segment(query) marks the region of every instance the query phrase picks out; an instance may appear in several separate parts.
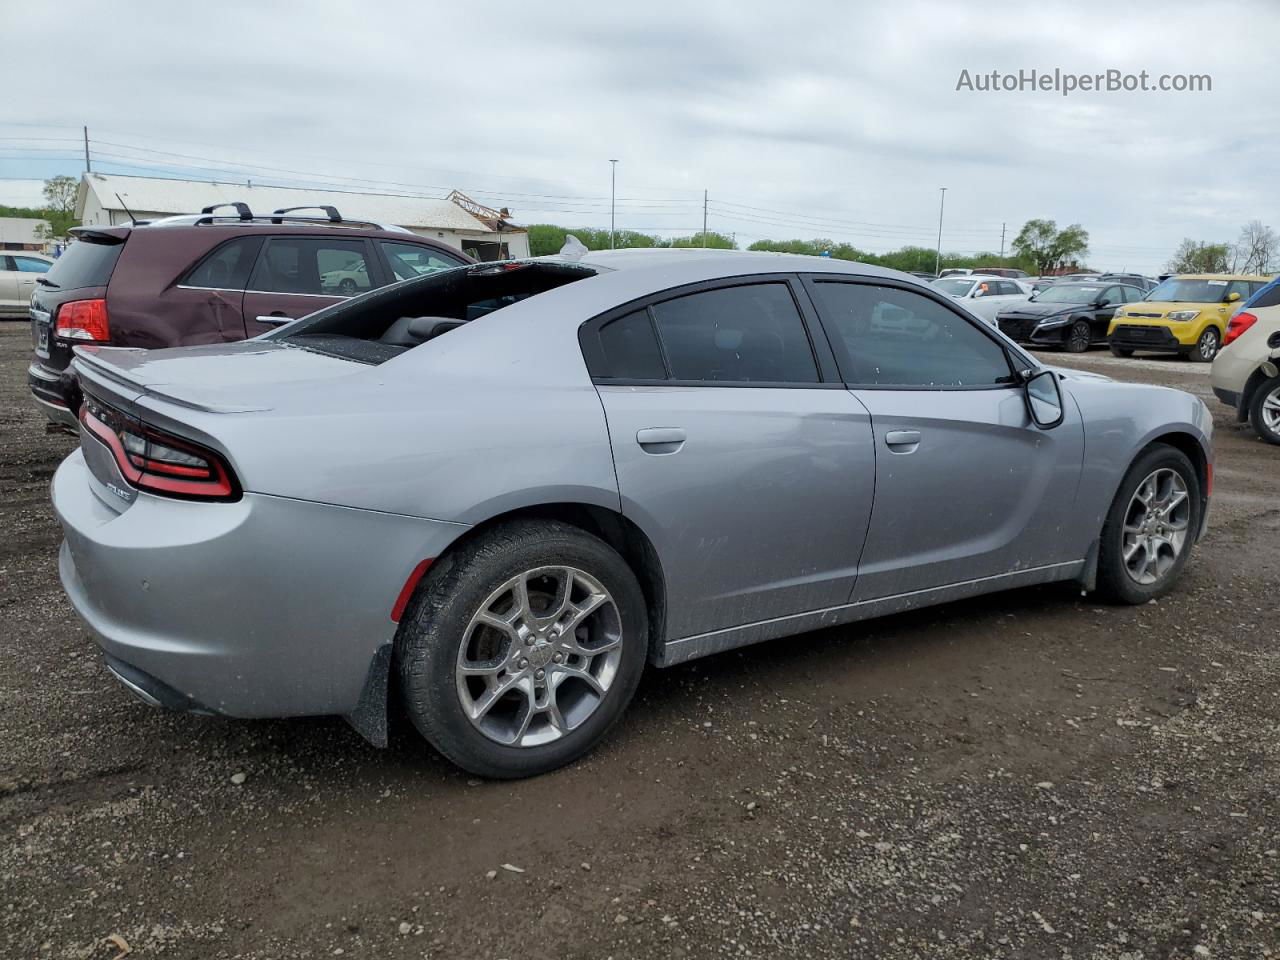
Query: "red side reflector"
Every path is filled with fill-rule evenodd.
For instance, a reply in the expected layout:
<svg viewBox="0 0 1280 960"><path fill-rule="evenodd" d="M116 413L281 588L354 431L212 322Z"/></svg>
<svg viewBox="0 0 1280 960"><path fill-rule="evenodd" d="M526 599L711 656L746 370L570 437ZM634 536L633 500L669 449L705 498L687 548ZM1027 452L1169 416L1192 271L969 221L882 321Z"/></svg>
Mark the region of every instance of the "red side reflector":
<svg viewBox="0 0 1280 960"><path fill-rule="evenodd" d="M92 342L108 342L111 338L105 299L90 299L65 302L57 309L55 325L55 335L62 338Z"/></svg>
<svg viewBox="0 0 1280 960"><path fill-rule="evenodd" d="M413 570L405 582L393 606L390 619L394 622L399 622L418 584L432 564L435 557L422 560Z"/></svg>
<svg viewBox="0 0 1280 960"><path fill-rule="evenodd" d="M1206 497L1211 497L1213 492L1214 470L1214 466L1211 462L1207 464L1206 485Z"/></svg>

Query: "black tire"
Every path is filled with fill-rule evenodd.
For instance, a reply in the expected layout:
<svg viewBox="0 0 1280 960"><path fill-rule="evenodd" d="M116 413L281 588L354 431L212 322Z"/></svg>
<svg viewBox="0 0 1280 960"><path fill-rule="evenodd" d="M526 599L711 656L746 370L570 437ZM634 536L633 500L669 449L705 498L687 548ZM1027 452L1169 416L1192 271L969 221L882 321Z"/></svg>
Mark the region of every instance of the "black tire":
<svg viewBox="0 0 1280 960"><path fill-rule="evenodd" d="M1264 413L1264 404L1273 394L1280 400L1280 376L1265 381L1257 386L1253 392L1249 407L1249 420L1255 432L1263 441L1273 444L1280 444L1280 429L1275 429L1268 427Z"/></svg>
<svg viewBox="0 0 1280 960"><path fill-rule="evenodd" d="M606 543L569 524L546 520L520 520L499 526L436 562L418 589L396 636L395 662L403 704L416 729L444 756L466 771L488 778L507 779L534 776L568 764L597 745L629 705L647 660L648 634L646 604L641 588L626 561ZM489 596L508 580L525 571L557 564L573 566L595 578L611 595L618 612L623 638L617 671L603 698L581 724L547 744L523 747L502 745L484 734L467 718L454 679L459 649L470 620Z"/></svg>
<svg viewBox="0 0 1280 960"><path fill-rule="evenodd" d="M1221 343L1221 337L1216 327L1210 326L1203 331L1196 344L1186 355L1192 362L1211 362L1217 354Z"/></svg>
<svg viewBox="0 0 1280 960"><path fill-rule="evenodd" d="M1065 331L1063 339L1063 347L1066 352L1073 353L1086 353L1091 345L1092 333L1090 325L1086 320L1077 320Z"/></svg>
<svg viewBox="0 0 1280 960"><path fill-rule="evenodd" d="M341 280L339 284L339 292L345 296L353 296L357 291L357 286L356 281L348 277Z"/></svg>
<svg viewBox="0 0 1280 960"><path fill-rule="evenodd" d="M1134 352L1133 348L1120 347L1112 345L1110 348L1110 352L1116 357L1121 358L1128 358L1133 356Z"/></svg>
<svg viewBox="0 0 1280 960"><path fill-rule="evenodd" d="M1106 599L1127 604L1141 604L1164 595L1174 586L1194 549L1195 539L1200 528L1202 504L1200 479L1194 466L1184 453L1177 449L1163 444L1155 444L1141 454L1126 473L1118 489L1103 526L1099 555L1097 584L1098 590ZM1123 559L1123 546L1125 516L1139 485L1155 471L1162 468L1171 468L1179 473L1188 490L1189 511L1187 535L1183 548L1170 569L1154 584L1140 584L1129 574Z"/></svg>

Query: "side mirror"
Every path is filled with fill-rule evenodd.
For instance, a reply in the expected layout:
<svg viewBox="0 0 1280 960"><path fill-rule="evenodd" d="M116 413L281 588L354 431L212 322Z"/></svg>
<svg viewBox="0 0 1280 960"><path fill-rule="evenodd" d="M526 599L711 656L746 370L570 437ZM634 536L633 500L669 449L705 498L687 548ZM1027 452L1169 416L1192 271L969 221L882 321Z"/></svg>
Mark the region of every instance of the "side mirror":
<svg viewBox="0 0 1280 960"><path fill-rule="evenodd" d="M1228 294L1224 302L1231 303L1235 302L1241 299L1241 294L1238 292L1233 292Z"/></svg>
<svg viewBox="0 0 1280 960"><path fill-rule="evenodd" d="M1057 374L1047 370L1029 377L1024 384L1024 394L1029 415L1038 428L1050 429L1059 425L1064 420L1064 406Z"/></svg>

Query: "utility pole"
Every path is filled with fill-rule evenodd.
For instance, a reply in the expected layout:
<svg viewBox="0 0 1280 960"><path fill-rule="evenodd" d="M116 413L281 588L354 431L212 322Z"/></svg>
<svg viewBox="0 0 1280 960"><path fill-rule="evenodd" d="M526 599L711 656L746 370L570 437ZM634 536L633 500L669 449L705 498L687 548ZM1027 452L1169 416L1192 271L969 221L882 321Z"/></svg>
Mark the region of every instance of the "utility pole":
<svg viewBox="0 0 1280 960"><path fill-rule="evenodd" d="M1000 249L1000 254L999 258L1002 265L1003 265L1005 243L1006 227L1006 223L1002 222L1001 240Z"/></svg>
<svg viewBox="0 0 1280 960"><path fill-rule="evenodd" d="M610 248L612 251L615 247L615 217L616 195L616 165L618 161L615 159L611 159L611 202L610 241Z"/></svg>
<svg viewBox="0 0 1280 960"><path fill-rule="evenodd" d="M707 233L708 203L708 191L704 188L704 207L703 211L704 215L703 222L702 241L702 245L704 249L707 247Z"/></svg>
<svg viewBox="0 0 1280 960"><path fill-rule="evenodd" d="M85 160L86 172L91 172L91 165L89 149L89 143L86 124L83 128L84 156Z"/></svg>
<svg viewBox="0 0 1280 960"><path fill-rule="evenodd" d="M940 203L939 218L938 239L935 266L935 275L940 273L941 245L943 222L943 215L945 200L946 187L940 187L941 194Z"/></svg>

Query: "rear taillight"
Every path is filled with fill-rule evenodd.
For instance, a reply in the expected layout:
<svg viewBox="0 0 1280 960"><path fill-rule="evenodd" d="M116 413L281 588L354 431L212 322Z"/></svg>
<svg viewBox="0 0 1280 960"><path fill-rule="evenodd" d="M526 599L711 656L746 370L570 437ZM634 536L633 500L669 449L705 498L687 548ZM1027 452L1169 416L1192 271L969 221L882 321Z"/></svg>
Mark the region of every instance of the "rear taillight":
<svg viewBox="0 0 1280 960"><path fill-rule="evenodd" d="M218 454L188 440L157 430L87 395L80 409L81 425L109 448L122 475L131 485L149 492L186 499L233 500L240 498L240 492L229 467Z"/></svg>
<svg viewBox="0 0 1280 960"><path fill-rule="evenodd" d="M1241 311L1233 316L1229 321L1223 342L1223 348L1237 339L1257 322L1258 318L1252 313Z"/></svg>
<svg viewBox="0 0 1280 960"><path fill-rule="evenodd" d="M71 301L61 304L57 309L54 334L60 338L93 342L107 342L111 339L105 298Z"/></svg>

